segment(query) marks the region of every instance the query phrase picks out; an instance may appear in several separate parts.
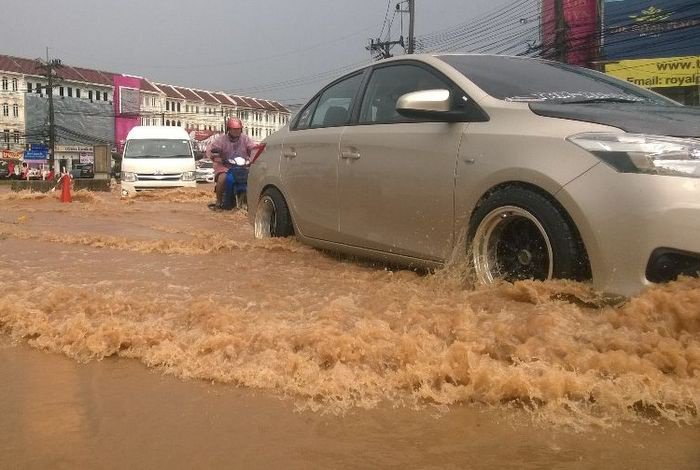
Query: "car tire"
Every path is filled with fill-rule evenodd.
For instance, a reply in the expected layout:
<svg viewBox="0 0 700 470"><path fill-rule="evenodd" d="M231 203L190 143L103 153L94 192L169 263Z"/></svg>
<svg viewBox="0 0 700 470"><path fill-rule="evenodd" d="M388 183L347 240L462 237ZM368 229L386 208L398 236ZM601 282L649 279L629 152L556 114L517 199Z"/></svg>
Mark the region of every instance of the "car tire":
<svg viewBox="0 0 700 470"><path fill-rule="evenodd" d="M535 191L519 186L509 186L491 193L477 208L472 215L468 237L469 243L468 257L476 284L491 284L499 278L510 282L527 279L546 280L555 278L581 280L590 278L590 270L585 250L575 227L561 208L545 196Z"/></svg>
<svg viewBox="0 0 700 470"><path fill-rule="evenodd" d="M293 227L291 218L288 207L284 198L280 192L275 188L268 188L263 192L257 205L254 226L255 238L286 237L293 234Z"/></svg>

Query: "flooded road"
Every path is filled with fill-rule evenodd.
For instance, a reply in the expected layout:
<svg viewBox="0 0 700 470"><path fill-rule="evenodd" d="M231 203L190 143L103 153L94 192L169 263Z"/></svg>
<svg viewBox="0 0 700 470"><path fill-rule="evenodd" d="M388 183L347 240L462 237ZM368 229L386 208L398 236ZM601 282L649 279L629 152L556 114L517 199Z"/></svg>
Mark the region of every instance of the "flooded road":
<svg viewBox="0 0 700 470"><path fill-rule="evenodd" d="M700 468L700 281L691 278L650 290L620 307L606 306L584 284L526 282L474 291L466 287L458 267L427 276L327 255L290 240L255 240L243 213L210 213L206 208L212 193L201 190L150 194L125 201L112 194L76 193L74 204L60 204L53 196L0 193L0 371L0 468L15 465L22 468L143 467L330 468Z"/></svg>

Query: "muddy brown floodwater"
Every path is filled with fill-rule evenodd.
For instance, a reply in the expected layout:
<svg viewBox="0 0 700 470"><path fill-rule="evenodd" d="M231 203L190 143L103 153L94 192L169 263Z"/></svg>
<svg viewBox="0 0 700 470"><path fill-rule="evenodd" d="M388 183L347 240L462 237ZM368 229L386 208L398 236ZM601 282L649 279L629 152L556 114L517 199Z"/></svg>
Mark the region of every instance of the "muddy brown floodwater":
<svg viewBox="0 0 700 470"><path fill-rule="evenodd" d="M210 213L211 187L151 193L123 201L114 193L76 193L72 204L60 204L54 195L0 192L0 468L599 468L700 469L700 280L688 278L650 289L621 305L607 305L587 285L565 282L524 282L474 290L465 283L459 264L427 275L337 257L308 248L293 239L255 240L244 213Z"/></svg>

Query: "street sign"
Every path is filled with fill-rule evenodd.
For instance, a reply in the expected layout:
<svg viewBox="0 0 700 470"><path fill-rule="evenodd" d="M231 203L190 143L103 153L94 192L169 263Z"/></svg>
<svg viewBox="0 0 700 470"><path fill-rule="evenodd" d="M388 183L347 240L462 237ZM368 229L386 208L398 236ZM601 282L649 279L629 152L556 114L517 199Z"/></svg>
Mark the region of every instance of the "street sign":
<svg viewBox="0 0 700 470"><path fill-rule="evenodd" d="M48 156L48 148L43 149L39 150L30 149L32 150L25 151L24 156L24 160L47 160Z"/></svg>
<svg viewBox="0 0 700 470"><path fill-rule="evenodd" d="M36 144L30 144L30 150L48 152L48 146L45 144L38 144L34 143Z"/></svg>

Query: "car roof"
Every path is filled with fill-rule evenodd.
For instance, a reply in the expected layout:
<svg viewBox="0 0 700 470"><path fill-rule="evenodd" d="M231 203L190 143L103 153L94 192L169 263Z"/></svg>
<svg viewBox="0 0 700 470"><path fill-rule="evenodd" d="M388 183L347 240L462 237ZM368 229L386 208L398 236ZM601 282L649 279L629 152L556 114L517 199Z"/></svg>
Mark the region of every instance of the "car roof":
<svg viewBox="0 0 700 470"><path fill-rule="evenodd" d="M136 126L130 130L127 136L127 140L134 139L178 139L189 140L189 135L182 127L160 126Z"/></svg>

